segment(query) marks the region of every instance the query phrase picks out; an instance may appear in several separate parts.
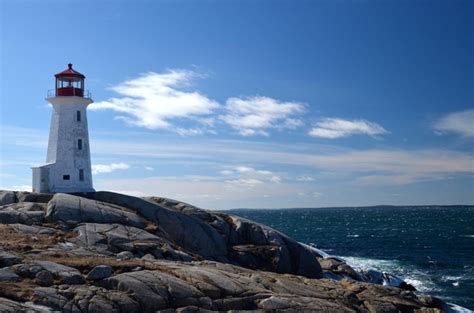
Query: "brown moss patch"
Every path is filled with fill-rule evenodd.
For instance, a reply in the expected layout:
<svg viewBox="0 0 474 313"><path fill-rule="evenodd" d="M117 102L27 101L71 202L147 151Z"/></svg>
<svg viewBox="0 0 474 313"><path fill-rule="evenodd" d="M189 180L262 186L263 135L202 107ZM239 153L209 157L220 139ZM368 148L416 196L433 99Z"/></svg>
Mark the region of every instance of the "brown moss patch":
<svg viewBox="0 0 474 313"><path fill-rule="evenodd" d="M153 234L157 233L159 229L159 227L158 225L147 220L144 222L145 228L144 226L144 230Z"/></svg>
<svg viewBox="0 0 474 313"><path fill-rule="evenodd" d="M20 282L0 282L0 297L7 298L16 301L25 302L30 300L34 292L34 288L38 287L33 281L28 279L25 279Z"/></svg>
<svg viewBox="0 0 474 313"><path fill-rule="evenodd" d="M99 265L107 265L112 267L117 273L128 272L135 268L140 267L147 270L160 270L165 271L167 268L162 265L152 261L136 259L126 260L122 260L114 258L82 256L73 256L58 252L48 255L43 255L37 259L40 260L49 261L75 268L84 273Z"/></svg>
<svg viewBox="0 0 474 313"><path fill-rule="evenodd" d="M60 232L54 235L38 234L29 234L18 232L14 229L8 225L4 224L0 224L0 245L8 250L19 251L27 251L33 249L46 249L54 246L59 242L63 241L68 238L72 238L77 236L77 233L71 231L71 232L62 233Z"/></svg>
<svg viewBox="0 0 474 313"><path fill-rule="evenodd" d="M223 213L219 212L215 212L214 214L220 217L231 226L234 230L236 229L236 225L235 225L232 217L228 214Z"/></svg>

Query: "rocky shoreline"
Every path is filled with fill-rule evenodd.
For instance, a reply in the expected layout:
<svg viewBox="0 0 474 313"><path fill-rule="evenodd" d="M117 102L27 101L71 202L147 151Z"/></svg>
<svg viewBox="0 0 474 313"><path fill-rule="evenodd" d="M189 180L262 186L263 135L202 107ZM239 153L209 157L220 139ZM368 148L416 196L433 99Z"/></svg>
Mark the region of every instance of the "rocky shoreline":
<svg viewBox="0 0 474 313"><path fill-rule="evenodd" d="M394 277L375 271L362 272L352 268L342 260L325 255L313 248L300 243L266 226L238 217L218 212L203 210L182 202L158 197L140 198L109 192L100 192L77 194L41 194L0 190L0 312L184 312L244 310L277 311L363 312L450 312L450 306L437 298L416 294L413 287ZM394 287L381 285L388 282Z"/></svg>

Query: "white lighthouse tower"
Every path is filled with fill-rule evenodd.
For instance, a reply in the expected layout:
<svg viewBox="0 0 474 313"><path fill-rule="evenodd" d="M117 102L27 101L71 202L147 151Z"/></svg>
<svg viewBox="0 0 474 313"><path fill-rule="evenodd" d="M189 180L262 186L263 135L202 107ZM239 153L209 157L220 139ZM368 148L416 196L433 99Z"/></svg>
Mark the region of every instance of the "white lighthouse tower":
<svg viewBox="0 0 474 313"><path fill-rule="evenodd" d="M33 168L33 192L53 193L58 192L87 192L94 191L92 182L90 153L87 118L87 106L93 102L90 96L84 89L84 82L85 76L72 68L72 64L68 64L68 69L56 74L55 94L48 94L47 101L52 104L53 109L51 121L46 164L42 166Z"/></svg>

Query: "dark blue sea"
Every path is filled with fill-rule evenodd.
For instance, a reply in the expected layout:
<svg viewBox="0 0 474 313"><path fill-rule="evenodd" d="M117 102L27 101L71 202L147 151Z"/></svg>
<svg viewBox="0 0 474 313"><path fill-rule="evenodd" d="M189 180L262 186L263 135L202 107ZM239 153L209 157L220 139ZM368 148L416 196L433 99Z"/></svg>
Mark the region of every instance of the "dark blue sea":
<svg viewBox="0 0 474 313"><path fill-rule="evenodd" d="M277 210L255 210L239 209L231 210L230 213L262 223L276 229L301 242L313 245L329 254L341 257L350 264L365 268L372 268L391 273L402 278L423 293L439 297L446 301L474 310L474 207L464 206L440 207L436 206L416 207L401 207L379 206L377 207L352 208L283 209Z"/></svg>

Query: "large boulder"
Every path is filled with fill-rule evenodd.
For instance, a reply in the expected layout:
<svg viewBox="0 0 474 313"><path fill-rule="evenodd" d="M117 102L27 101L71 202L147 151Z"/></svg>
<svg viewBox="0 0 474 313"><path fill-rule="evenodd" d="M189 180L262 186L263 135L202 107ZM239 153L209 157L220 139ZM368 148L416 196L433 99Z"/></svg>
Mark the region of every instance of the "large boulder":
<svg viewBox="0 0 474 313"><path fill-rule="evenodd" d="M23 303L0 297L0 312L5 313L16 313L20 312L37 313L45 313L45 310L42 308L36 307L32 305Z"/></svg>
<svg viewBox="0 0 474 313"><path fill-rule="evenodd" d="M36 225L43 223L45 214L45 213L42 209L34 211L30 210L28 204L20 203L13 203L13 204L0 207L0 223L7 224L21 223L22 224L31 225L35 224Z"/></svg>
<svg viewBox="0 0 474 313"><path fill-rule="evenodd" d="M14 191L12 191L0 190L0 206L11 204L16 202L17 200L16 196Z"/></svg>
<svg viewBox="0 0 474 313"><path fill-rule="evenodd" d="M19 281L20 279L20 278L17 274L13 272L11 268L5 267L0 269L0 282Z"/></svg>
<svg viewBox="0 0 474 313"><path fill-rule="evenodd" d="M130 196L109 192L88 193L86 196L96 200L114 204L133 210L150 221L158 225L164 236L177 245L188 251L195 253L205 258L216 258L223 259L227 254L227 245L223 238L210 225L195 217L184 214L180 212L173 211L146 200Z"/></svg>
<svg viewBox="0 0 474 313"><path fill-rule="evenodd" d="M129 225L141 228L144 228L144 221L136 214L125 209L125 208L106 203L103 203L88 199L72 195L58 193L48 203L46 218L48 221L65 223L70 226L74 226L80 223L88 222L97 223L119 223L125 225Z"/></svg>
<svg viewBox="0 0 474 313"><path fill-rule="evenodd" d="M77 269L67 266L49 261L36 261L31 265L37 267L38 273L43 270L50 272L55 278L59 279L62 283L74 285L75 284L82 284L85 282L83 277Z"/></svg>
<svg viewBox="0 0 474 313"><path fill-rule="evenodd" d="M96 266L87 274L86 279L88 280L92 280L94 281L103 279L108 277L112 275L113 273L113 269L111 266L105 265L100 265Z"/></svg>
<svg viewBox="0 0 474 313"><path fill-rule="evenodd" d="M205 223L216 230L226 242L229 253L228 257L230 262L236 264L246 267L253 268L260 267L269 270L281 273L291 273L314 278L322 277L322 271L317 258L322 257L319 253L307 246L299 243L285 235L271 228L240 217L200 209L188 204L165 198L152 197L147 199L171 211L182 213L201 221Z"/></svg>

